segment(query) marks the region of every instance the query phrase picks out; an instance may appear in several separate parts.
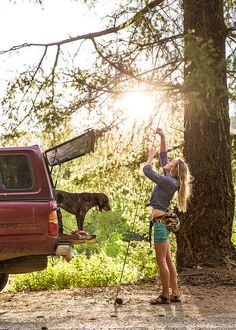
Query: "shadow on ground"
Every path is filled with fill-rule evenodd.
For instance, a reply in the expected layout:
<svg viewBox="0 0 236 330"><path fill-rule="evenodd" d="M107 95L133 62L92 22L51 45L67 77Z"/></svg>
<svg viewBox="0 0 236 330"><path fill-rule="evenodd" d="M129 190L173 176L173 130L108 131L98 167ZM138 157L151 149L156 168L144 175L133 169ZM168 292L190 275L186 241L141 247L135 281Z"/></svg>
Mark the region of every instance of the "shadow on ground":
<svg viewBox="0 0 236 330"><path fill-rule="evenodd" d="M119 296L124 301L123 305L114 306L114 300L116 292L116 287L88 288L83 288L46 292L12 293L1 293L0 330L33 330L40 329L44 330L97 329L184 329L236 329L236 287L232 284L234 271L231 276L225 272L219 276L219 270L216 277L220 280L211 280L214 276L210 271L200 269L192 271L186 271L180 274L180 280L182 296L182 303L173 303L169 305L151 306L148 301L157 296L159 288L155 280L138 284L122 286ZM224 276L224 282L220 281Z"/></svg>

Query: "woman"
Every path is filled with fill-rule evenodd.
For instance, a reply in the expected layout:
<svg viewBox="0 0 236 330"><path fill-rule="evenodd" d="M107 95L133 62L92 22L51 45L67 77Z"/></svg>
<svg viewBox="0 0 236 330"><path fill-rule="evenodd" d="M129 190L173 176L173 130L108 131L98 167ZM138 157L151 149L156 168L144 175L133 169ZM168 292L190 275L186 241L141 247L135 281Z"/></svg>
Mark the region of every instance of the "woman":
<svg viewBox="0 0 236 330"><path fill-rule="evenodd" d="M171 257L169 238L169 231L165 223L158 223L161 216L164 216L168 209L171 201L175 193L177 192L177 206L180 211L185 212L186 210L188 198L190 197L191 177L188 166L183 159L179 158L174 159L170 162L168 162L165 140L165 136L162 129L158 128L155 132L161 137L160 148L160 159L161 165L164 171L164 175L159 174L152 169L152 161L156 154L156 150L150 147L148 159L143 169L145 175L156 184L153 189L150 200L150 205L152 209L151 213L152 219L156 219L154 225L154 246L156 254L156 260L159 268L162 291L158 298L151 301L150 304L167 304L170 302L181 302L179 289L177 282L177 274L176 269ZM169 288L171 288L171 294L169 294Z"/></svg>

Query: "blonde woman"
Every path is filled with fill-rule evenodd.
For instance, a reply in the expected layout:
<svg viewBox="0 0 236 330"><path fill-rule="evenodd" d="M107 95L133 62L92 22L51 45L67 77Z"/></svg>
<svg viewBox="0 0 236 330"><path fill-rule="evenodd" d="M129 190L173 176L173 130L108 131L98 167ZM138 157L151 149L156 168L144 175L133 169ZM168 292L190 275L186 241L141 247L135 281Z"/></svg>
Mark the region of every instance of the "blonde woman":
<svg viewBox="0 0 236 330"><path fill-rule="evenodd" d="M177 191L177 206L180 211L185 212L187 207L187 201L190 196L191 180L189 169L184 160L180 158L176 158L169 162L168 162L166 149L165 136L161 128L157 128L156 133L161 137L160 148L160 159L161 165L164 171L164 176L154 171L152 167L152 162L157 152L155 148L150 148L148 159L143 169L144 173L149 179L155 183L150 199L150 205L152 208L151 214L154 224L154 245L157 264L159 268L162 291L158 298L150 301L151 305L162 304L167 304L170 302L181 302L180 294L177 281L177 274L175 266L172 260L169 239L169 231L166 225L163 221L160 221L167 211L174 195ZM171 288L171 293L169 292L169 288Z"/></svg>

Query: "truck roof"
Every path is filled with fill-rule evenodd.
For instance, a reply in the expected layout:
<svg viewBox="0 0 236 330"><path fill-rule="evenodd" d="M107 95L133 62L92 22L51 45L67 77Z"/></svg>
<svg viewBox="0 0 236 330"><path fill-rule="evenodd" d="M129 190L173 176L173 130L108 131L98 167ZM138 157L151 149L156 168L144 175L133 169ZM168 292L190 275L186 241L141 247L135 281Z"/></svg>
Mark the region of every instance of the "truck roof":
<svg viewBox="0 0 236 330"><path fill-rule="evenodd" d="M0 152L4 152L8 151L8 150L12 152L12 151L16 151L16 152L20 151L22 152L28 150L26 151L30 150L39 151L41 154L42 152L39 146L37 145L33 145L31 146L19 146L9 147L11 146L7 147L0 147Z"/></svg>

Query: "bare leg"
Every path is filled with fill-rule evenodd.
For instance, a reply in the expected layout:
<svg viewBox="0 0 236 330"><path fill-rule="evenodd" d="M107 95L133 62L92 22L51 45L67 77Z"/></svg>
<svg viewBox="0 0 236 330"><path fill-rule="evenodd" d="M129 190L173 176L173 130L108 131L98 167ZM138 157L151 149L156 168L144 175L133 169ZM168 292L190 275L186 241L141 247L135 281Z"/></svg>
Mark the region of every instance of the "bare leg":
<svg viewBox="0 0 236 330"><path fill-rule="evenodd" d="M156 255L156 260L159 267L161 283L162 287L162 296L169 299L169 295L170 277L170 273L167 262L167 255L169 248L169 243L156 243L154 244Z"/></svg>
<svg viewBox="0 0 236 330"><path fill-rule="evenodd" d="M170 284L172 292L172 295L177 296L179 296L179 292L177 280L177 273L176 268L172 260L171 256L170 245L169 246L167 253L166 259L170 275Z"/></svg>

